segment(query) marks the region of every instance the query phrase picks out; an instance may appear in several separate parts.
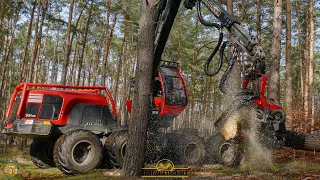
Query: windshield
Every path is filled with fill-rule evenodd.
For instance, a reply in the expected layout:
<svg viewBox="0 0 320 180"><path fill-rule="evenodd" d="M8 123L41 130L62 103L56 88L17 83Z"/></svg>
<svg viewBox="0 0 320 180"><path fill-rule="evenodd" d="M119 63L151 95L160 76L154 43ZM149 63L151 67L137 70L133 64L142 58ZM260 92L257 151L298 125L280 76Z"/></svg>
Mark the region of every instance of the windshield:
<svg viewBox="0 0 320 180"><path fill-rule="evenodd" d="M177 69L175 68L166 68L162 67L160 71L162 75L164 83L165 99L165 103L169 105L182 106L186 105L187 103L187 97L184 84L183 83L177 73Z"/></svg>

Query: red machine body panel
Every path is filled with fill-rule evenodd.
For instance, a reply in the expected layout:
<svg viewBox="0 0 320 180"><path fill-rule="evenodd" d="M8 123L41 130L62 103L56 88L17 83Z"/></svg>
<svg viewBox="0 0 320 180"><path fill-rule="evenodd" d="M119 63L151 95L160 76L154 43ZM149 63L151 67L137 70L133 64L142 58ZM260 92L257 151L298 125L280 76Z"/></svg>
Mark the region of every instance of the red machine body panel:
<svg viewBox="0 0 320 180"><path fill-rule="evenodd" d="M16 114L18 119L33 120L49 120L52 124L59 125L66 125L68 120L68 114L72 108L77 104L91 104L95 105L108 106L111 104L112 111L115 118L117 117L117 113L114 100L109 91L106 87L98 86L69 86L53 84L42 84L26 83L22 83L16 87L12 96L6 116L7 122L12 112L12 108L15 101L18 96L21 96L19 102L18 108ZM62 98L62 102L61 109L56 119L51 119L39 118L41 109L43 108L44 97L49 95ZM28 105L38 105L39 107L35 113L31 114L25 113ZM100 94L101 91L105 91L110 102L110 104L104 95ZM61 90L58 88L69 89L67 90ZM44 88L42 89L34 89L36 88ZM10 127L10 124L6 125Z"/></svg>
<svg viewBox="0 0 320 180"><path fill-rule="evenodd" d="M254 104L263 109L268 109L272 111L277 110L284 110L280 106L276 104L274 100L270 99L268 99L264 96L268 79L268 76L264 74L255 72L249 72L247 76L244 79L242 83L242 88L246 89L248 86L249 82L259 78L259 98L255 98L254 100Z"/></svg>

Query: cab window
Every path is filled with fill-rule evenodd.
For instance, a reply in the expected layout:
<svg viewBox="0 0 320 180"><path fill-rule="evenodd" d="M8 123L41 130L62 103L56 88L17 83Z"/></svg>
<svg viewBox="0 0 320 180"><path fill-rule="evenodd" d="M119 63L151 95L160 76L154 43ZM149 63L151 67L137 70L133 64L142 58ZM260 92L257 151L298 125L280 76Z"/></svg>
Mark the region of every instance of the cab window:
<svg viewBox="0 0 320 180"><path fill-rule="evenodd" d="M181 82L179 77L167 76L164 77L165 85L165 90L166 98L165 100L166 104L173 105L179 105L181 106L186 105L187 101L186 100L186 95L184 87L182 83Z"/></svg>

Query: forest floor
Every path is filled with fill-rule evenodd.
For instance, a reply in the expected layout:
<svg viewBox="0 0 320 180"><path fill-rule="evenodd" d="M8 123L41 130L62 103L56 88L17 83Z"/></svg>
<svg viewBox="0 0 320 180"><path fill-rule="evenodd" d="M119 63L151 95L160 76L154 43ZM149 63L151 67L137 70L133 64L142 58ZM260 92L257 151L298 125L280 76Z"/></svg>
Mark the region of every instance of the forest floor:
<svg viewBox="0 0 320 180"><path fill-rule="evenodd" d="M251 166L245 165L238 168L230 168L220 165L205 165L193 167L190 167L189 176L187 179L306 179L320 179L320 153L316 152L311 152L299 150L294 150L290 148L283 148L285 149L278 150L274 152L274 159L271 164L264 166L260 166L256 164ZM114 180L131 179L129 178L120 177L120 170L116 169L107 170L105 169L97 169L85 175L67 176L65 175L56 168L44 169L39 169L30 161L30 157L28 153L28 149L23 150L19 150L16 148L10 148L5 157L1 151L0 154L0 158L1 166L0 179L6 179L1 168L7 160L15 160L19 165L18 175L14 178L10 179L28 179L32 180L39 179L66 179L70 180L91 179L99 180L100 179L109 179ZM137 179L143 179L142 177Z"/></svg>

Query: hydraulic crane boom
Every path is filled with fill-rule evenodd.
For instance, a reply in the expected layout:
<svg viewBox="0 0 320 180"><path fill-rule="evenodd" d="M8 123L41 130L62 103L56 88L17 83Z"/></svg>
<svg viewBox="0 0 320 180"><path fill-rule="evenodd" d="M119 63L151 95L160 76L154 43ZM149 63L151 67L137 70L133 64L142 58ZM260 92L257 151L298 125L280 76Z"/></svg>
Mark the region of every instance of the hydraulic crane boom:
<svg viewBox="0 0 320 180"><path fill-rule="evenodd" d="M250 55L254 57L257 68L264 68L264 64L265 54L263 49L240 25L238 21L220 5L217 1L213 0L185 0L184 5L187 9L191 9L198 4L198 13L200 22L206 26L213 26L219 29L225 28L237 39L233 39L239 46L246 50ZM154 58L153 73L155 77L155 75L161 59L162 54L173 24L175 18L182 0L161 0L160 3L158 14L157 28L156 35L155 47ZM214 23L209 23L204 20L201 15L200 10L201 3L205 5L209 10L220 22L220 24ZM209 64L215 53L213 53L213 56L210 55ZM220 47L220 43L218 46Z"/></svg>
<svg viewBox="0 0 320 180"><path fill-rule="evenodd" d="M173 23L175 19L180 5L182 1L183 0L161 0L159 5L157 19L157 25L156 34L155 47L153 63L153 78L156 76L157 70L160 64L162 54L171 30L172 28Z"/></svg>

